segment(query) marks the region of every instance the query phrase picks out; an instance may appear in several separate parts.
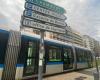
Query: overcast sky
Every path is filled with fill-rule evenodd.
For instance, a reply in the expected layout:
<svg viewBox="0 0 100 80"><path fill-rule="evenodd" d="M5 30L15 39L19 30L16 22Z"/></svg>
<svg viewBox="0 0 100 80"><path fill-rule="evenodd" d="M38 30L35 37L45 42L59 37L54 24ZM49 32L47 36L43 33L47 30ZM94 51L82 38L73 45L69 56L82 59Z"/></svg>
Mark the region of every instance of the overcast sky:
<svg viewBox="0 0 100 80"><path fill-rule="evenodd" d="M49 0L49 1L61 6L64 7L67 13L66 12L67 20L67 24L73 28L74 29L80 32L80 33L89 35L95 38L96 39L100 40L100 0ZM20 25L20 21L21 15L24 9L24 5L25 1L23 0L0 0L0 27L7 28L15 29L18 30Z"/></svg>

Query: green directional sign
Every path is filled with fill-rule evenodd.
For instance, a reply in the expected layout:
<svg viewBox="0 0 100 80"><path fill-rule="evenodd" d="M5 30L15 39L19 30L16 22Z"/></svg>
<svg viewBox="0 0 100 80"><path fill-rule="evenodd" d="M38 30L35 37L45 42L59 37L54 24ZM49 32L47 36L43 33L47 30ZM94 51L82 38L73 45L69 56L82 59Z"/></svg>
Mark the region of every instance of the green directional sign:
<svg viewBox="0 0 100 80"><path fill-rule="evenodd" d="M52 11L54 11L60 14L64 14L65 12L64 8L58 6L46 1L42 0L26 0L26 2L34 4L38 6L40 6L44 8L48 9Z"/></svg>

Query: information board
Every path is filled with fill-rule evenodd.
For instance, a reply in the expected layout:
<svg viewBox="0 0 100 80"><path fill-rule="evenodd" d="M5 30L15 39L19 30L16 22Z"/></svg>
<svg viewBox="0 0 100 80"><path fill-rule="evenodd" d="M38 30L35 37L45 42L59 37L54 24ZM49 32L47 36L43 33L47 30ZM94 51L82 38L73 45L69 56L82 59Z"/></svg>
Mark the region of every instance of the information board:
<svg viewBox="0 0 100 80"><path fill-rule="evenodd" d="M45 24L44 24L37 22L33 19L27 18L23 18L22 22L22 26L24 26L38 29L43 30L54 32L59 33L65 33L65 29L53 26L52 26Z"/></svg>
<svg viewBox="0 0 100 80"><path fill-rule="evenodd" d="M51 11L47 9L45 9L43 8L30 3L25 3L25 8L28 9L42 13L47 15L52 16L56 18L65 20L66 18L63 14L59 14L55 12Z"/></svg>
<svg viewBox="0 0 100 80"><path fill-rule="evenodd" d="M23 15L26 17L27 17L39 20L46 22L47 22L60 26L66 26L66 24L63 20L55 19L50 17L44 16L41 14L37 13L34 11L29 10L25 10Z"/></svg>
<svg viewBox="0 0 100 80"><path fill-rule="evenodd" d="M46 1L42 0L26 0L26 2L31 3L36 5L50 10L56 12L60 14L64 14L65 12L64 8L58 6Z"/></svg>

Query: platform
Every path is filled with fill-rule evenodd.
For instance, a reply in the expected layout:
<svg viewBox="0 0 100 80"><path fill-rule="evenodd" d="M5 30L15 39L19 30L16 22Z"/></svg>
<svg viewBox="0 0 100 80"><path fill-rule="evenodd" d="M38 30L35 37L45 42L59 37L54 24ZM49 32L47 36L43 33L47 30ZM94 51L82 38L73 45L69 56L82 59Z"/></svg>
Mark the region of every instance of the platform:
<svg viewBox="0 0 100 80"><path fill-rule="evenodd" d="M82 70L80 71L67 73L54 76L45 78L42 80L94 80L93 73L93 69L85 69L87 70Z"/></svg>

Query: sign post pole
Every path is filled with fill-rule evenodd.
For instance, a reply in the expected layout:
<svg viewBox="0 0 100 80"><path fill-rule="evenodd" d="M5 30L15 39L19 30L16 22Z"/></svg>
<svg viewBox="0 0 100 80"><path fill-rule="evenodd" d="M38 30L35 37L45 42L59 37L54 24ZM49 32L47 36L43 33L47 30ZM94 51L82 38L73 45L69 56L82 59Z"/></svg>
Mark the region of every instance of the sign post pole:
<svg viewBox="0 0 100 80"><path fill-rule="evenodd" d="M39 66L38 71L38 80L42 80L42 77L43 73L42 75L43 71L43 60L44 62L43 58L45 53L44 48L44 30L40 30L40 35L41 39L40 37L40 43L39 56L39 64L38 68Z"/></svg>
<svg viewBox="0 0 100 80"><path fill-rule="evenodd" d="M94 76L94 80L99 80L100 79L99 72L98 62L96 58L96 56L93 52L94 56L96 68L96 72L95 70L93 74Z"/></svg>
<svg viewBox="0 0 100 80"><path fill-rule="evenodd" d="M48 2L44 0L24 0L26 1L25 4L25 10L24 10L22 19L21 24L22 27L27 27L34 28L40 30L40 37L41 35L40 42L39 53L38 68L38 80L42 80L43 76L43 67L44 65L43 66L45 52L44 47L44 32L47 31L56 33L65 34L66 30L65 27L66 29L67 24L65 23L66 17L65 18L64 13L67 11L63 10L65 9L61 7L54 4Z"/></svg>

